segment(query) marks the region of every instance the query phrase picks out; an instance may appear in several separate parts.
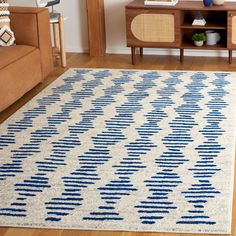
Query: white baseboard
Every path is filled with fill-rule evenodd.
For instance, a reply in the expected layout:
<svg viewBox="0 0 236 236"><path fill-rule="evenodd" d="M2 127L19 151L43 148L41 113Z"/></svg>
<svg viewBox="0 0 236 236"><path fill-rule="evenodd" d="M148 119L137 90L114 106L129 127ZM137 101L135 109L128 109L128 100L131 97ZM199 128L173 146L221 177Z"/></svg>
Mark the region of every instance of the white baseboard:
<svg viewBox="0 0 236 236"><path fill-rule="evenodd" d="M78 47L66 47L66 52L77 53L85 53L89 52L89 49Z"/></svg>
<svg viewBox="0 0 236 236"><path fill-rule="evenodd" d="M228 51L226 50L217 51L215 50L199 50L188 49L184 50L184 55L187 56L195 56L216 57L228 57ZM144 48L144 54L149 55L170 55L179 56L180 54L179 49L170 49ZM131 53L130 48L107 48L107 53L114 54L129 54ZM235 54L233 52L233 56L236 56L236 51Z"/></svg>
<svg viewBox="0 0 236 236"><path fill-rule="evenodd" d="M209 57L228 57L228 51L226 50L217 51L213 50L193 50L188 49L184 50L184 55L187 56L195 56L202 57L200 56ZM149 55L170 55L179 56L179 50L177 49L166 49L148 48L144 48L144 54ZM108 47L106 51L106 53L111 54L130 54L130 48L110 48ZM66 50L67 52L82 53L86 53L90 50L78 47L67 47ZM235 56L236 58L236 50L234 54L233 52L233 57Z"/></svg>

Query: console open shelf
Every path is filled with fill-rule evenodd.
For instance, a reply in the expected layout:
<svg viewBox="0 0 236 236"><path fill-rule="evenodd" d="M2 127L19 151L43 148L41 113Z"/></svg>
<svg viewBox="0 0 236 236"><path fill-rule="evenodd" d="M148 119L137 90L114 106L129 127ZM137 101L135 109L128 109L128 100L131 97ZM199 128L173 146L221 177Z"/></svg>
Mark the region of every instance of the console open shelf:
<svg viewBox="0 0 236 236"><path fill-rule="evenodd" d="M192 25L192 23L188 23L184 22L180 27L182 29L202 29L204 30L213 29L211 30L215 29L213 30L222 29L227 29L227 26L223 24L211 23L212 22L208 23L205 23L207 24L203 26L197 25Z"/></svg>
<svg viewBox="0 0 236 236"><path fill-rule="evenodd" d="M214 45L211 46L207 45L205 45L201 46L201 50L226 50L227 48L227 46L223 44L219 44L221 43ZM199 49L190 42L187 42L185 41L181 46L182 49Z"/></svg>

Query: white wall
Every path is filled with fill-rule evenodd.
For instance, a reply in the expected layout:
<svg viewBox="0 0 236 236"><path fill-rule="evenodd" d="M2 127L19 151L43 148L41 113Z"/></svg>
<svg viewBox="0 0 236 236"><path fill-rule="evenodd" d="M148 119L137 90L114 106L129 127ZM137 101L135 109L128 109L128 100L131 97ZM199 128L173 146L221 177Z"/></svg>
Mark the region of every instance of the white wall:
<svg viewBox="0 0 236 236"><path fill-rule="evenodd" d="M67 51L78 52L88 51L88 39L87 28L86 5L86 0L61 0L61 4L56 7L58 11L63 13L64 16L68 16L68 18L65 22L65 27L66 47ZM107 45L107 52L118 52L126 50L125 24L125 19L124 6L131 0L105 0L106 23ZM36 6L35 0L9 0L10 5L23 6Z"/></svg>
<svg viewBox="0 0 236 236"><path fill-rule="evenodd" d="M68 18L65 22L65 27L66 49L69 52L84 52L88 51L87 19L86 14L86 0L61 0L61 4L57 6L57 10L63 13L64 16L68 16ZM125 5L132 0L105 0L106 33L107 43L107 53L130 53L130 49L126 47L126 41L125 18ZM227 56L226 50L225 52L208 51L186 50L186 55L193 55L222 56ZM167 54L174 55L179 55L179 50L155 49L145 49L145 54L152 54L163 55ZM35 6L35 0L9 0L10 5L27 6Z"/></svg>
<svg viewBox="0 0 236 236"><path fill-rule="evenodd" d="M72 52L83 52L88 51L88 40L87 27L86 4L86 0L62 0L60 5L56 6L56 10L61 13L68 18L65 22L65 34L66 46L66 50ZM9 0L10 5L15 6L36 6L35 0Z"/></svg>
<svg viewBox="0 0 236 236"><path fill-rule="evenodd" d="M106 28L107 50L108 53L118 53L130 51L126 46L126 37L125 10L125 5L131 1L129 0L105 0L105 8Z"/></svg>

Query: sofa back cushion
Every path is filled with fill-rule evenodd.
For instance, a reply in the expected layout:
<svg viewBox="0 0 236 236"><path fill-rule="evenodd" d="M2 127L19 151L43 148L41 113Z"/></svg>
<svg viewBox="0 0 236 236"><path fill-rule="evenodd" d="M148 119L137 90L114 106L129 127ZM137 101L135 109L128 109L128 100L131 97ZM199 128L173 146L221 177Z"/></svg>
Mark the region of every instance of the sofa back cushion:
<svg viewBox="0 0 236 236"><path fill-rule="evenodd" d="M15 39L14 34L11 29L10 26L10 19L9 17L10 13L8 9L9 5L7 1L8 0L0 0L0 46L10 46L14 44Z"/></svg>

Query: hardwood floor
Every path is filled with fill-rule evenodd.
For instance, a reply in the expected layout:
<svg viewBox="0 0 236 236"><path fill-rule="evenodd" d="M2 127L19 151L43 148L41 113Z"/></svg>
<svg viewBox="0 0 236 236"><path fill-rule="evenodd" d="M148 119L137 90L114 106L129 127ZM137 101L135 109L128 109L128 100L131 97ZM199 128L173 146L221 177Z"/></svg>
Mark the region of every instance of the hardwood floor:
<svg viewBox="0 0 236 236"><path fill-rule="evenodd" d="M174 70L193 70L223 71L236 71L236 59L230 66L227 62L227 58L219 58L185 57L184 63L180 63L178 57L168 56L146 56L142 59L137 58L137 63L134 67L131 63L129 55L107 55L103 57L90 57L86 54L71 54L73 53L67 55L68 64L67 68L64 69L57 66L52 74L41 84L37 86L9 108L0 114L0 123L6 119L53 81L65 71L69 68L73 67L88 68L86 67L107 68L137 69ZM197 234L181 234L159 233L148 233L126 232L90 231L68 230L59 230L37 229L22 228L0 227L0 236L178 236L182 235L189 236L193 236ZM234 193L233 216L232 236L236 236L236 187ZM236 174L235 176L235 185L236 183ZM235 163L235 170L236 168L236 161Z"/></svg>

